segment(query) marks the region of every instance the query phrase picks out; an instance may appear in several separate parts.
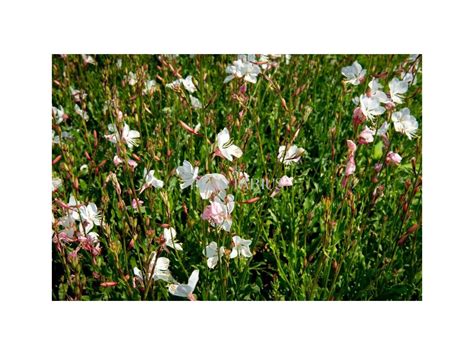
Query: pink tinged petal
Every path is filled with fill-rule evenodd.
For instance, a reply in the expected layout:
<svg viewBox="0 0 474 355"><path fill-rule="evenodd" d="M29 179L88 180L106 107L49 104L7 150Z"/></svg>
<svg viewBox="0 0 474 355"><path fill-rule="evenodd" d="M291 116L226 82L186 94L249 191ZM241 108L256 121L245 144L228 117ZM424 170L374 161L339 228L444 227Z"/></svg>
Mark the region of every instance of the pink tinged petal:
<svg viewBox="0 0 474 355"><path fill-rule="evenodd" d="M285 175L281 178L280 179L278 185L280 187L288 187L293 185L293 177L289 177Z"/></svg>
<svg viewBox="0 0 474 355"><path fill-rule="evenodd" d="M356 169L355 161L354 156L350 156L346 165L345 174L347 176L354 174L354 173Z"/></svg>
<svg viewBox="0 0 474 355"><path fill-rule="evenodd" d="M358 125L362 123L366 120L366 118L360 107L356 107L353 112L353 123L356 125Z"/></svg>
<svg viewBox="0 0 474 355"><path fill-rule="evenodd" d="M376 131L372 130L366 126L359 136L358 139L359 144L367 144L373 142L374 138L373 135L376 133L374 132Z"/></svg>
<svg viewBox="0 0 474 355"><path fill-rule="evenodd" d="M120 165L122 162L123 164L123 160L116 155L115 155L113 159L113 162L116 167Z"/></svg>
<svg viewBox="0 0 474 355"><path fill-rule="evenodd" d="M386 159L386 163L390 165L398 165L401 163L402 157L398 154L391 151L387 153Z"/></svg>
<svg viewBox="0 0 474 355"><path fill-rule="evenodd" d="M356 144L351 140L347 140L347 144L349 151L349 155L350 155L354 154L357 148Z"/></svg>
<svg viewBox="0 0 474 355"><path fill-rule="evenodd" d="M212 207L213 206L209 205L204 210L201 216L202 219L205 220L210 221L212 217Z"/></svg>

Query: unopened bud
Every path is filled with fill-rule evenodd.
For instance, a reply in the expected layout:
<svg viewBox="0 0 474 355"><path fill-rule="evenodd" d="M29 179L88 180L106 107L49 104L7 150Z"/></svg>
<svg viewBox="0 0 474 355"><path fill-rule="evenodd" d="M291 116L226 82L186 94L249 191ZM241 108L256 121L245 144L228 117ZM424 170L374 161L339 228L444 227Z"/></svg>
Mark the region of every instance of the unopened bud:
<svg viewBox="0 0 474 355"><path fill-rule="evenodd" d="M416 160L414 156L412 159L411 157L411 164L413 171L413 172L416 176Z"/></svg>
<svg viewBox="0 0 474 355"><path fill-rule="evenodd" d="M411 234L415 232L419 227L419 225L415 223L415 224L410 227L407 231L406 234Z"/></svg>
<svg viewBox="0 0 474 355"><path fill-rule="evenodd" d="M405 188L407 192L409 188L410 188L411 184L410 180L408 178L405 182Z"/></svg>
<svg viewBox="0 0 474 355"><path fill-rule="evenodd" d="M107 161L108 160L105 160L101 161L97 167L100 169L103 165L104 166Z"/></svg>
<svg viewBox="0 0 474 355"><path fill-rule="evenodd" d="M141 158L134 153L132 153L132 157L137 161L139 161L137 162L141 161Z"/></svg>
<svg viewBox="0 0 474 355"><path fill-rule="evenodd" d="M110 282L102 282L100 285L100 286L105 287L112 287L117 285L119 283L112 281L108 281Z"/></svg>
<svg viewBox="0 0 474 355"><path fill-rule="evenodd" d="M244 201L239 202L241 203L244 204L252 204L258 201L259 199L260 201L260 197L255 197Z"/></svg>
<svg viewBox="0 0 474 355"><path fill-rule="evenodd" d="M54 165L60 161L62 157L63 156L59 155L52 161L52 165Z"/></svg>
<svg viewBox="0 0 474 355"><path fill-rule="evenodd" d="M408 204L406 201L403 205L403 211L406 213L408 210Z"/></svg>
<svg viewBox="0 0 474 355"><path fill-rule="evenodd" d="M403 235L398 241L397 244L398 246L402 246L406 241L407 237L408 239L408 234Z"/></svg>

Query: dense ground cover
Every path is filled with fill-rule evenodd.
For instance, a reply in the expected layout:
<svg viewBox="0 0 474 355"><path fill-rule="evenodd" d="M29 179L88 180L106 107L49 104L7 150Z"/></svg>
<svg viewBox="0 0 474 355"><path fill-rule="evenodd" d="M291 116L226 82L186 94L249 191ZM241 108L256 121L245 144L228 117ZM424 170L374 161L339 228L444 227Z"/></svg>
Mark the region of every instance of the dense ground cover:
<svg viewBox="0 0 474 355"><path fill-rule="evenodd" d="M165 300L170 299L235 300L420 300L422 280L421 178L422 74L421 56L400 55L337 55L247 56L226 55L166 56L89 56L53 56L52 77L52 124L53 300Z"/></svg>

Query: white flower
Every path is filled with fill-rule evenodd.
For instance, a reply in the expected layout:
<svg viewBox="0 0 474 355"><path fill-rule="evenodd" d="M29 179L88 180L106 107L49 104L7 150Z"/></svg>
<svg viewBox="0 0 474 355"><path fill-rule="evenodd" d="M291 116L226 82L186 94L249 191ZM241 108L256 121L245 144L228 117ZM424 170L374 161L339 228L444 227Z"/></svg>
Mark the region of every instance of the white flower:
<svg viewBox="0 0 474 355"><path fill-rule="evenodd" d="M347 78L346 82L350 83L353 85L359 85L363 80L365 76L366 72L356 60L351 66L344 67L342 68L341 73Z"/></svg>
<svg viewBox="0 0 474 355"><path fill-rule="evenodd" d="M129 148L131 148L138 145L137 141L140 136L139 132L134 130L130 130L129 126L125 123L124 126L122 134L122 138L125 142Z"/></svg>
<svg viewBox="0 0 474 355"><path fill-rule="evenodd" d="M170 285L168 289L171 294L175 296L181 297L185 297L191 300L194 300L194 296L193 293L199 279L199 270L194 270L190 276L187 284L174 284Z"/></svg>
<svg viewBox="0 0 474 355"><path fill-rule="evenodd" d="M72 96L74 101L77 103L82 101L86 99L87 95L84 91L75 89L71 87L70 90Z"/></svg>
<svg viewBox="0 0 474 355"><path fill-rule="evenodd" d="M156 81L154 80L147 80L145 84L145 88L143 89L143 93L146 94L153 94L156 88Z"/></svg>
<svg viewBox="0 0 474 355"><path fill-rule="evenodd" d="M73 238L75 233L76 227L76 220L73 215L73 213L68 213L68 214L64 216L59 219L59 225L61 225L64 229L60 231L63 232L67 235L68 238Z"/></svg>
<svg viewBox="0 0 474 355"><path fill-rule="evenodd" d="M57 108L53 106L52 108L52 112L54 117L56 120L56 124L60 124L67 116L64 111L63 107L61 106L58 107L60 108Z"/></svg>
<svg viewBox="0 0 474 355"><path fill-rule="evenodd" d="M69 140L73 139L73 136L67 131L62 131L61 134L61 140L63 141L69 139ZM53 130L52 132L53 136L52 143L55 144L59 144L60 142L60 138L58 134L57 136Z"/></svg>
<svg viewBox="0 0 474 355"><path fill-rule="evenodd" d="M220 154L229 161L233 161L233 155L237 158L241 157L243 153L241 149L232 143L229 132L226 127L220 132L218 133L217 138L217 143L219 150Z"/></svg>
<svg viewBox="0 0 474 355"><path fill-rule="evenodd" d="M77 114L86 121L88 121L89 117L87 112L86 111L81 109L76 103L74 109L76 114Z"/></svg>
<svg viewBox="0 0 474 355"><path fill-rule="evenodd" d="M80 228L80 233L78 236L78 238L80 242L88 244L88 245L98 247L100 243L98 234L95 232L87 232L87 230L85 234L82 228Z"/></svg>
<svg viewBox="0 0 474 355"><path fill-rule="evenodd" d="M286 165L289 165L298 162L305 151L303 148L299 148L295 145L293 145L288 148L285 146L280 146L279 149L278 160Z"/></svg>
<svg viewBox="0 0 474 355"><path fill-rule="evenodd" d="M79 209L80 215L83 223L85 223L86 233L88 233L92 229L93 225L100 226L101 222L101 216L99 212L95 203L90 203L86 206L80 206Z"/></svg>
<svg viewBox="0 0 474 355"><path fill-rule="evenodd" d="M390 102L389 98L387 96L383 90L382 91L383 87L380 84L377 79L374 78L369 84L370 92L371 97L375 97L378 98L381 103L386 103Z"/></svg>
<svg viewBox="0 0 474 355"><path fill-rule="evenodd" d="M126 143L129 148L131 148L138 145L138 138L140 137L140 133L139 132L134 130L130 130L128 124L124 123L124 127L122 133L122 140ZM110 135L105 135L105 138L109 140L111 142L116 144L120 138L117 128L114 124L110 124L109 123L108 128L111 133Z"/></svg>
<svg viewBox="0 0 474 355"><path fill-rule="evenodd" d="M164 228L163 236L164 236L166 246L167 246L174 249L178 251L182 251L183 249L181 243L180 243L175 239L176 235L176 230L172 227L170 228Z"/></svg>
<svg viewBox="0 0 474 355"><path fill-rule="evenodd" d="M174 90L178 90L181 84L183 85L186 90L190 93L194 93L197 89L194 84L192 78L192 76L188 76L184 79L178 79L172 82L165 85L168 88L170 88Z"/></svg>
<svg viewBox="0 0 474 355"><path fill-rule="evenodd" d="M73 195L70 195L70 200L69 198L68 204L72 218L73 218L77 221L81 220L80 219L78 211L78 207L80 204L80 203L76 201Z"/></svg>
<svg viewBox="0 0 474 355"><path fill-rule="evenodd" d="M184 79L182 79L180 80L184 87L188 92L193 93L197 90L193 82L192 77L193 76L188 76Z"/></svg>
<svg viewBox="0 0 474 355"><path fill-rule="evenodd" d="M201 199L209 199L212 194L216 194L223 190L227 189L229 183L227 179L221 174L214 173L210 174L207 174L203 176L197 181L197 185L200 191Z"/></svg>
<svg viewBox="0 0 474 355"><path fill-rule="evenodd" d="M260 72L259 66L251 62L255 61L255 55L240 55L239 58L226 68L226 73L230 75L225 78L224 83L226 83L230 81L236 77L239 78L244 78L244 80L252 83L256 83L257 77Z"/></svg>
<svg viewBox="0 0 474 355"><path fill-rule="evenodd" d="M159 188L163 188L164 184L164 182L154 177L154 170L147 171L146 167L144 170L144 183L139 193L141 193L146 189L150 187Z"/></svg>
<svg viewBox="0 0 474 355"><path fill-rule="evenodd" d="M181 84L181 80L183 79L178 79L174 81L165 85L168 88L170 88L174 90L178 90Z"/></svg>
<svg viewBox="0 0 474 355"><path fill-rule="evenodd" d="M212 269L216 266L220 259L224 254L225 253L225 249L222 245L219 249L217 243L213 241L203 250L203 254L208 258L207 262L208 268Z"/></svg>
<svg viewBox="0 0 474 355"><path fill-rule="evenodd" d="M281 177L278 183L278 186L281 187L288 187L293 185L293 177L289 177L285 175L282 177Z"/></svg>
<svg viewBox="0 0 474 355"><path fill-rule="evenodd" d="M197 178L198 176L198 167L193 167L189 161L185 160L184 159L183 165L178 167L176 170L177 175L181 178L183 182L179 185L182 190L192 185Z"/></svg>
<svg viewBox="0 0 474 355"><path fill-rule="evenodd" d="M169 270L168 270L170 262L168 258L164 257L160 257L156 258L156 254L154 251L151 255L151 259L149 263L148 272L148 278L153 277L153 281L163 280L167 282L173 282L174 280ZM142 271L135 267L133 270L136 277L142 282L144 281Z"/></svg>
<svg viewBox="0 0 474 355"><path fill-rule="evenodd" d="M129 72L125 79L128 81L129 85L133 86L137 83L136 74L133 72Z"/></svg>
<svg viewBox="0 0 474 355"><path fill-rule="evenodd" d="M86 164L84 164L80 166L80 172L84 174L87 174L89 170L88 167L88 165Z"/></svg>
<svg viewBox="0 0 474 355"><path fill-rule="evenodd" d="M375 97L369 97L366 95L361 95L360 98L360 107L364 116L370 120L373 120L375 116L381 115L385 112L385 108L384 107L380 105L380 101L379 98Z"/></svg>
<svg viewBox="0 0 474 355"><path fill-rule="evenodd" d="M410 110L408 108L404 108L401 110L393 113L391 117L395 130L396 131L406 135L411 140L415 134L418 128L418 123L415 117L410 114Z"/></svg>
<svg viewBox="0 0 474 355"><path fill-rule="evenodd" d="M416 84L416 78L412 73L408 72L409 73L402 72L400 76L403 81L405 82L409 85Z"/></svg>
<svg viewBox="0 0 474 355"><path fill-rule="evenodd" d="M191 95L190 96L191 104L192 108L197 109L201 109L203 107L201 101L200 103L199 99Z"/></svg>
<svg viewBox="0 0 474 355"><path fill-rule="evenodd" d="M224 83L226 83L230 81L236 77L240 77L242 76L240 73L240 68L243 64L241 60L236 60L238 61L234 61L232 65L228 65L225 70L227 74L230 74L224 79Z"/></svg>
<svg viewBox="0 0 474 355"><path fill-rule="evenodd" d="M238 256L240 257L244 257L248 258L252 256L252 254L249 247L252 242L252 240L246 240L237 236L235 236L232 238L234 246L230 255L230 258L234 258Z"/></svg>
<svg viewBox="0 0 474 355"><path fill-rule="evenodd" d="M92 56L84 54L81 55L83 60L85 64L90 64L95 65L96 63L96 62Z"/></svg>
<svg viewBox="0 0 474 355"><path fill-rule="evenodd" d="M62 180L59 178L52 178L52 192L55 192L62 184Z"/></svg>
<svg viewBox="0 0 474 355"><path fill-rule="evenodd" d="M259 58L259 62L261 62L261 65L260 63L261 68L265 70L270 67L272 63L270 62L269 57L268 55L260 55Z"/></svg>
<svg viewBox="0 0 474 355"><path fill-rule="evenodd" d="M391 100L396 104L400 104L403 103L404 96L402 95L407 92L408 88L408 82L403 80L402 81L397 78L393 78L389 83L390 95Z"/></svg>

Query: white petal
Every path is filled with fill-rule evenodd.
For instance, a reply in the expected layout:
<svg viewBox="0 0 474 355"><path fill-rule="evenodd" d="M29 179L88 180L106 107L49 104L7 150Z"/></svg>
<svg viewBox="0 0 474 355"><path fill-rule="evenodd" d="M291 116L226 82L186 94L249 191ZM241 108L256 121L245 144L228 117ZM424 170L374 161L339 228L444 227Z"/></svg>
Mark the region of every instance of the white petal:
<svg viewBox="0 0 474 355"><path fill-rule="evenodd" d="M193 292L199 279L199 270L194 270L190 276L188 282L188 284L191 288L192 289L191 292Z"/></svg>
<svg viewBox="0 0 474 355"><path fill-rule="evenodd" d="M225 144L230 140L230 136L228 131L227 128L225 128L217 135L217 139L218 147L222 150Z"/></svg>

